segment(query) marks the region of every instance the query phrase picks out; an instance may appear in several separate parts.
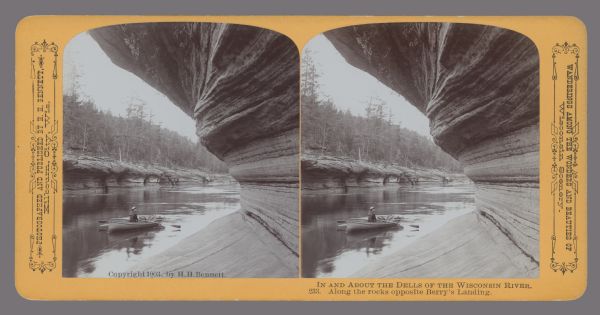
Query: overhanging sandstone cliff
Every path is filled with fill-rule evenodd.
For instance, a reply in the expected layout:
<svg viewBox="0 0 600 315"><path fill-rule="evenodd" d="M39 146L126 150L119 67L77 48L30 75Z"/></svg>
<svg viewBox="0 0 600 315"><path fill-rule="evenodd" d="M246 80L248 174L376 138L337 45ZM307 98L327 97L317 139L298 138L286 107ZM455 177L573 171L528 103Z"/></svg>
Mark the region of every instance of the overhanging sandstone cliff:
<svg viewBox="0 0 600 315"><path fill-rule="evenodd" d="M507 238L516 251L507 248L507 253L520 255L518 264L527 270L517 274L529 276L536 272L539 262L539 63L537 50L533 42L521 34L505 29L480 25L445 23L396 23L362 25L332 30L324 34L350 64L369 73L404 97L429 118L432 136L439 146L462 163L466 174L477 186L476 201L480 222L489 226L491 234Z"/></svg>
<svg viewBox="0 0 600 315"><path fill-rule="evenodd" d="M214 154L228 164L231 175L240 183L242 209L248 220L254 220L282 245L281 261L293 270L297 268L298 245L298 147L297 143L299 120L299 58L296 46L286 37L273 31L242 25L207 23L145 23L112 26L91 30L90 34L115 64L133 73L161 92L196 121L198 135L202 144ZM242 237L245 242L261 242Z"/></svg>

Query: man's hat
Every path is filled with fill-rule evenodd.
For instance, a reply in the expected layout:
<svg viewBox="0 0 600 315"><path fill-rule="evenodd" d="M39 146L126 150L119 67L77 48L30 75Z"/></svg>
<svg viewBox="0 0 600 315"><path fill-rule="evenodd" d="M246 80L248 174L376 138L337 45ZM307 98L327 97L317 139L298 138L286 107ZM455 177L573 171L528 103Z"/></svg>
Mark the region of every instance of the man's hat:
<svg viewBox="0 0 600 315"><path fill-rule="evenodd" d="M131 210L135 210L136 208L137 207L133 206L132 205Z"/></svg>
<svg viewBox="0 0 600 315"><path fill-rule="evenodd" d="M373 206L369 208L369 210L373 210L375 208Z"/></svg>

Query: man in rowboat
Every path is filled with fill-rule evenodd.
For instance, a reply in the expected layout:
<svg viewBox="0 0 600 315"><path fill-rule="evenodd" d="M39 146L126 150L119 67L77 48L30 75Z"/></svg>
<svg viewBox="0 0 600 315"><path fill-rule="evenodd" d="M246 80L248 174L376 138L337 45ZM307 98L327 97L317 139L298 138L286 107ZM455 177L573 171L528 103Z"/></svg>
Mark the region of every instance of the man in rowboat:
<svg viewBox="0 0 600 315"><path fill-rule="evenodd" d="M375 209L372 205L369 209L368 214L368 222L376 222L376 218Z"/></svg>
<svg viewBox="0 0 600 315"><path fill-rule="evenodd" d="M136 211L136 207L134 206L132 206L129 213L129 222L138 222L138 216Z"/></svg>

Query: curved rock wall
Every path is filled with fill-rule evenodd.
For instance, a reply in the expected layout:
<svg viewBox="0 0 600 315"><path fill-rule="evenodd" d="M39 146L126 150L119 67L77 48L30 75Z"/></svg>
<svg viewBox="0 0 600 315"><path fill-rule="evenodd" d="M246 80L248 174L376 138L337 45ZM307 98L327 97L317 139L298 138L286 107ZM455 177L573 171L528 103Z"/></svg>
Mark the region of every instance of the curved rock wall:
<svg viewBox="0 0 600 315"><path fill-rule="evenodd" d="M115 64L133 73L164 94L176 105L196 120L198 135L202 144L210 151L229 165L231 175L241 184L241 204L247 218L257 221L290 251L279 256L298 256L298 186L299 66L298 50L293 42L283 35L264 29L242 25L207 23L145 23L111 26L90 31L92 36ZM297 259L285 258L288 264L297 266Z"/></svg>
<svg viewBox="0 0 600 315"><path fill-rule="evenodd" d="M469 24L439 23L396 23L360 25L328 31L324 34L350 64L369 73L404 97L429 118L432 137L439 146L462 163L466 174L477 185L476 200L479 215L502 235L506 236L532 266L537 266L539 261L539 65L537 50L533 42L519 33L495 27Z"/></svg>

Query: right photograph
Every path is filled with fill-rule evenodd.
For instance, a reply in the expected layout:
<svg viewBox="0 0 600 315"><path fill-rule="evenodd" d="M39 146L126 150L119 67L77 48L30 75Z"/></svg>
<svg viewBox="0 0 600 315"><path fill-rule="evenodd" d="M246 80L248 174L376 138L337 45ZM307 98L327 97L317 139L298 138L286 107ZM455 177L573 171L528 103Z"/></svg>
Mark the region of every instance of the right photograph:
<svg viewBox="0 0 600 315"><path fill-rule="evenodd" d="M454 23L386 23L360 25L331 30L314 37L303 49L301 63L301 275L310 278L537 278L539 274L539 58L535 44L526 36L508 29L485 25Z"/></svg>

